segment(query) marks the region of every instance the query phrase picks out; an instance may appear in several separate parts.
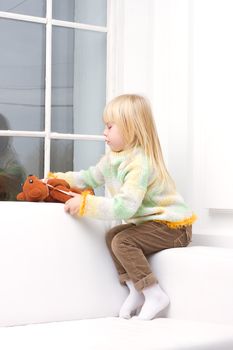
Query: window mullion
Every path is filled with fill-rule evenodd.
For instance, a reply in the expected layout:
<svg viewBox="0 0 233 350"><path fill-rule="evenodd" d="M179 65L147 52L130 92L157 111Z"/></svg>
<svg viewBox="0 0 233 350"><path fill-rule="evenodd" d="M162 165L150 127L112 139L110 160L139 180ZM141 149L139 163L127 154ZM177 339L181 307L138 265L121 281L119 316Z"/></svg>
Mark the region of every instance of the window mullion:
<svg viewBox="0 0 233 350"><path fill-rule="evenodd" d="M56 139L79 140L99 141L104 141L104 136L100 135L96 135L78 134L73 134L63 133L51 132L50 134L50 138L52 139Z"/></svg>
<svg viewBox="0 0 233 350"><path fill-rule="evenodd" d="M47 11L46 16L47 20L46 25L46 67L45 90L45 129L44 152L44 176L46 177L50 169L50 165L51 143L50 135L51 129L51 100L52 78L52 0L47 0Z"/></svg>
<svg viewBox="0 0 233 350"><path fill-rule="evenodd" d="M89 25L87 24L74 22L64 21L60 20L52 19L52 25L57 26L69 28L87 30L92 31L103 32L107 32L107 28L102 26Z"/></svg>
<svg viewBox="0 0 233 350"><path fill-rule="evenodd" d="M16 136L25 137L34 137L32 138L38 137L42 137L44 138L46 134L45 133L44 131L32 131L14 130L0 130L0 136L7 136L12 137Z"/></svg>
<svg viewBox="0 0 233 350"><path fill-rule="evenodd" d="M20 14L15 13L7 12L0 11L0 18L10 19L24 21L29 22L40 23L45 24L46 23L46 19L42 17L32 16Z"/></svg>

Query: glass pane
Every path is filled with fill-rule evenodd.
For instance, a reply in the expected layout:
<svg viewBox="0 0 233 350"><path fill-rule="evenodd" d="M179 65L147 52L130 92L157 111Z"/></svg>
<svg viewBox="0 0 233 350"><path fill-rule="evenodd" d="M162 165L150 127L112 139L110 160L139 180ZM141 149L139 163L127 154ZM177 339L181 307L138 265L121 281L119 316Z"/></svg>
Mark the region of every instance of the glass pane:
<svg viewBox="0 0 233 350"><path fill-rule="evenodd" d="M73 112L74 72L74 30L58 27L54 27L53 32L52 63L52 122L51 127L53 131L65 133L73 133Z"/></svg>
<svg viewBox="0 0 233 350"><path fill-rule="evenodd" d="M101 157L105 152L105 146L104 142L100 141L84 141L76 140L78 141L70 140L52 140L51 145L51 171L53 172L60 171L64 172L69 171L77 171L88 168L93 165L96 165ZM103 195L103 189L95 190L95 194Z"/></svg>
<svg viewBox="0 0 233 350"><path fill-rule="evenodd" d="M97 25L102 26L106 26L107 20L107 0L69 0L65 1L61 0L57 0L53 2L53 18L56 19L68 21L73 21L86 24Z"/></svg>
<svg viewBox="0 0 233 350"><path fill-rule="evenodd" d="M59 171L64 172L69 171L74 169L73 162L73 140L51 140L51 158L50 169L53 173Z"/></svg>
<svg viewBox="0 0 233 350"><path fill-rule="evenodd" d="M69 171L78 171L82 169L86 169L92 165L95 165L103 154L105 153L105 146L104 142L100 141L68 140L51 140L51 171L54 172L60 171L64 172Z"/></svg>
<svg viewBox="0 0 233 350"><path fill-rule="evenodd" d="M18 14L29 15L41 17L45 17L46 13L46 0L34 0L26 1L28 0L23 1L17 0L0 0L0 11L17 13Z"/></svg>
<svg viewBox="0 0 233 350"><path fill-rule="evenodd" d="M58 132L88 134L102 134L103 130L102 115L106 99L106 33L96 32L55 27L53 30L52 81L53 86L52 97L52 130Z"/></svg>
<svg viewBox="0 0 233 350"><path fill-rule="evenodd" d="M0 46L1 50L0 59L0 111L6 117L10 124L10 128L16 130L35 130L39 131L44 129L44 111L45 89L45 26L41 24L37 24L12 20L0 19Z"/></svg>
<svg viewBox="0 0 233 350"><path fill-rule="evenodd" d="M12 144L17 153L21 163L25 169L26 175L33 174L40 178L44 178L44 138L28 137L12 137Z"/></svg>
<svg viewBox="0 0 233 350"><path fill-rule="evenodd" d="M43 157L44 143L42 139L36 138L12 137L0 136L0 151L1 155L0 160L0 201L12 200L16 200L16 195L20 192L22 188L21 186L25 179L28 174L36 174L39 178L43 178Z"/></svg>

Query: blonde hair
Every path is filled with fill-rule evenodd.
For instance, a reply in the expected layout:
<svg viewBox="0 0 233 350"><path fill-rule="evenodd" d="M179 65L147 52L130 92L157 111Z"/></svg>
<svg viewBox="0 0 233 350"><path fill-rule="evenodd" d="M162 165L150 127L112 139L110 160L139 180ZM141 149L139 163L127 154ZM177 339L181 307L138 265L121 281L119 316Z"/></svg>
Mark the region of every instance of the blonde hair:
<svg viewBox="0 0 233 350"><path fill-rule="evenodd" d="M132 94L124 94L126 95L121 95L115 98L107 104L104 110L103 117L104 123L115 123L119 128L122 133L123 138L125 142L125 147L126 149L138 147L142 147L149 159L152 165L156 168L158 175L156 178L157 185L162 188L166 185L172 190L175 190L175 184L168 172L164 161L158 135L149 101L143 96Z"/></svg>

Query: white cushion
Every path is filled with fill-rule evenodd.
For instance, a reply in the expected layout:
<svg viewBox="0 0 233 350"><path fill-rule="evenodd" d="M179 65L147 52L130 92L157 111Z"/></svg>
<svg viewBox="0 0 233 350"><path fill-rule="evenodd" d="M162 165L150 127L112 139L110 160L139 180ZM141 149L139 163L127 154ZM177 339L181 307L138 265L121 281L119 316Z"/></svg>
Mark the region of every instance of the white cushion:
<svg viewBox="0 0 233 350"><path fill-rule="evenodd" d="M113 263L105 243L105 233L110 227L110 222L86 219L76 219L64 212L63 203L0 202L0 211L1 215L0 228L0 326L40 322L59 321L110 316L116 316L121 305L127 294L126 288L120 285Z"/></svg>
<svg viewBox="0 0 233 350"><path fill-rule="evenodd" d="M198 323L187 321L181 321L169 319L156 319L152 321L143 321L127 320L116 318L98 319L55 323L36 325L31 325L23 327L0 328L0 347L5 350L40 350L42 349L47 350L51 349L62 350L123 350L192 350L233 350L233 326L218 325L205 323Z"/></svg>
<svg viewBox="0 0 233 350"><path fill-rule="evenodd" d="M150 260L153 270L163 288L169 296L171 301L169 307L160 315L172 318L221 323L229 323L233 324L233 305L232 301L233 291L233 250L229 249L212 247L194 247L168 249L152 256Z"/></svg>

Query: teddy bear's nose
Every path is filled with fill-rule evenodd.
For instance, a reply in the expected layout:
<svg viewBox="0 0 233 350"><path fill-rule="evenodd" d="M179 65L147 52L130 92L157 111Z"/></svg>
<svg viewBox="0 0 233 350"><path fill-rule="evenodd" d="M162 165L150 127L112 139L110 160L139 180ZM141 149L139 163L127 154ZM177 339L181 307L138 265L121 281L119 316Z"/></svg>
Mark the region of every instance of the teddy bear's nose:
<svg viewBox="0 0 233 350"><path fill-rule="evenodd" d="M31 179L29 179L29 183L33 183L33 180Z"/></svg>

